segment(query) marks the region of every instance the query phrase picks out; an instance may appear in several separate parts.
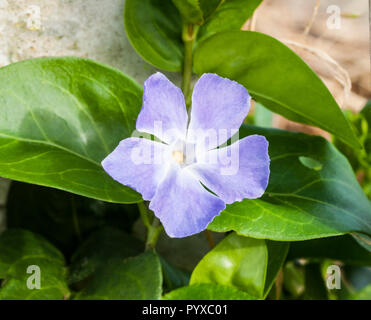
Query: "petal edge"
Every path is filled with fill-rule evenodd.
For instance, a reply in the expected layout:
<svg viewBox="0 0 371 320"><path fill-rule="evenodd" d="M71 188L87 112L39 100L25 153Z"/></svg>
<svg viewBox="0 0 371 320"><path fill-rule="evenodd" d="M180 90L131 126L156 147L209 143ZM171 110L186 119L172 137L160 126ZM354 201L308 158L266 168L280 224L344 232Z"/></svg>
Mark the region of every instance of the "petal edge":
<svg viewBox="0 0 371 320"><path fill-rule="evenodd" d="M151 201L149 208L154 211L155 215L161 220L167 234L171 237L180 238L189 236L200 232L206 229L207 225L225 208L225 203L219 198L208 192L192 174L186 169L180 169L173 166L169 171L169 173L160 185L155 195Z"/></svg>
<svg viewBox="0 0 371 320"><path fill-rule="evenodd" d="M155 135L156 137L169 144L180 138L185 138L187 128L188 118L183 94L181 90L168 80L166 76L159 72L157 72L149 77L144 83L143 100L142 108L138 116L136 124L136 129L139 131Z"/></svg>
<svg viewBox="0 0 371 320"><path fill-rule="evenodd" d="M202 183L228 204L245 199L255 199L261 197L264 193L268 185L270 170L269 168L270 162L268 151L268 142L264 136L258 135L251 135L240 140L229 146L209 151L209 159L217 159L217 163L210 164L208 163L201 163L193 165L191 169L199 178Z"/></svg>

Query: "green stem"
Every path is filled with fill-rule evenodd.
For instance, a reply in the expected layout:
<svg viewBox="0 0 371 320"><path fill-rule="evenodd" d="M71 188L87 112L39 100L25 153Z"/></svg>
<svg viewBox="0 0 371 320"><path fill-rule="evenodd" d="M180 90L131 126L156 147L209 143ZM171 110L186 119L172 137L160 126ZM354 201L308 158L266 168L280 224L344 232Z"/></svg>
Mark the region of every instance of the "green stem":
<svg viewBox="0 0 371 320"><path fill-rule="evenodd" d="M193 56L193 49L194 43L198 29L198 27L191 24L185 24L184 22L182 30L182 37L184 44L184 59L183 72L182 83L181 88L184 95L188 110L190 105L191 81L192 76ZM154 216L152 221L149 216L149 211L147 207L144 202L138 203L139 210L143 223L147 229L146 250L154 248L163 229L159 219Z"/></svg>
<svg viewBox="0 0 371 320"><path fill-rule="evenodd" d="M192 75L193 57L193 49L194 43L198 29L198 27L191 24L183 24L182 34L182 38L184 43L184 57L183 72L182 83L181 88L185 98L187 107L188 109L190 104L191 82Z"/></svg>
<svg viewBox="0 0 371 320"><path fill-rule="evenodd" d="M148 250L154 248L155 248L157 242L160 234L162 233L163 227L160 222L160 220L155 217L154 218L153 222L150 229L149 227L148 231L146 245L146 250Z"/></svg>
<svg viewBox="0 0 371 320"><path fill-rule="evenodd" d="M147 250L151 249L155 247L158 239L163 229L163 227L160 222L160 220L153 216L147 207L145 202L140 202L142 203L138 203L138 206L141 217L143 223L147 229L147 236L145 248Z"/></svg>
<svg viewBox="0 0 371 320"><path fill-rule="evenodd" d="M146 228L149 229L151 227L150 218L149 220L148 210L146 206L145 202L141 202L137 204L138 206L139 211L141 216L142 221Z"/></svg>
<svg viewBox="0 0 371 320"><path fill-rule="evenodd" d="M212 250L215 246L215 243L213 238L210 232L206 229L204 231L205 234L210 247Z"/></svg>
<svg viewBox="0 0 371 320"><path fill-rule="evenodd" d="M78 217L77 216L76 204L75 203L74 197L71 196L72 215L72 218L74 227L78 240L81 241L81 234Z"/></svg>

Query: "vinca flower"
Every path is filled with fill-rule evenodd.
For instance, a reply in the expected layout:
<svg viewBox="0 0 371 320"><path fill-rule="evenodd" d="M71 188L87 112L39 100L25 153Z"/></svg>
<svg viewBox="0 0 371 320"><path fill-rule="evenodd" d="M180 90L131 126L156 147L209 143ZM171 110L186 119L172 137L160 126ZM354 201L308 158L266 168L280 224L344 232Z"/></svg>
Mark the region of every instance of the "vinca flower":
<svg viewBox="0 0 371 320"><path fill-rule="evenodd" d="M160 72L148 77L144 84L143 105L136 123L136 128L139 132L149 134L148 138L144 137L132 137L122 140L115 150L103 160L102 165L105 171L118 182L132 188L141 194L144 200L150 201L149 207L160 220L167 234L172 237L185 237L203 231L214 218L229 204L246 199L261 198L267 186L269 177L269 166L268 143L264 136L252 135L238 141L238 131L250 108L250 97L248 92L242 85L214 74L204 74L195 85L192 97L192 105L189 120L183 94L180 89L173 84ZM150 139L153 135L158 139Z"/></svg>

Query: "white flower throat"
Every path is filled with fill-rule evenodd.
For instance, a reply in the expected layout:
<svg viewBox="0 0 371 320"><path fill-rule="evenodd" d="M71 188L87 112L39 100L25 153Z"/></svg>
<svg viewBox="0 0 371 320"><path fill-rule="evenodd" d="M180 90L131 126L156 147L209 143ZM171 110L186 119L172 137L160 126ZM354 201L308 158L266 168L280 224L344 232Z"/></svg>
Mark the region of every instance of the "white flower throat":
<svg viewBox="0 0 371 320"><path fill-rule="evenodd" d="M191 143L188 143L182 140L179 140L173 144L172 147L172 156L175 161L180 165L183 167L186 166L190 165L196 162L196 150L195 144Z"/></svg>

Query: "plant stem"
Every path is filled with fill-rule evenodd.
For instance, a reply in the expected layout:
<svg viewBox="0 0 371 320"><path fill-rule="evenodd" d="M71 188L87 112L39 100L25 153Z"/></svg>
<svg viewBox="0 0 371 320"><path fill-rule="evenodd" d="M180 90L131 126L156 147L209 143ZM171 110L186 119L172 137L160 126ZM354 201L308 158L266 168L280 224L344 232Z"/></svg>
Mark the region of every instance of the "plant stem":
<svg viewBox="0 0 371 320"><path fill-rule="evenodd" d="M148 230L146 245L145 249L147 250L151 249L155 247L159 237L163 229L163 227L160 222L160 220L155 217L154 216L153 222L151 226Z"/></svg>
<svg viewBox="0 0 371 320"><path fill-rule="evenodd" d="M215 243L213 238L210 232L206 229L204 231L205 234L210 247L212 250L215 246Z"/></svg>
<svg viewBox="0 0 371 320"><path fill-rule="evenodd" d="M72 215L73 223L76 234L79 241L81 241L82 237L81 238L81 233L79 223L79 219L78 221L76 206L75 201L73 196L71 196Z"/></svg>
<svg viewBox="0 0 371 320"><path fill-rule="evenodd" d="M138 206L139 211L141 216L142 221L146 228L149 229L151 226L150 220L148 214L148 210L146 206L145 202L141 202L137 204Z"/></svg>
<svg viewBox="0 0 371 320"><path fill-rule="evenodd" d="M276 300L280 300L280 298L282 290L283 278L283 269L281 268L279 272L275 281L276 287L276 293L275 291L276 296Z"/></svg>
<svg viewBox="0 0 371 320"><path fill-rule="evenodd" d="M182 39L184 43L184 56L183 73L181 89L185 98L186 105L188 109L190 104L191 82L192 75L193 57L193 50L194 42L199 27L189 24L183 23L182 32ZM144 202L140 202L138 206L143 223L147 229L146 251L147 250L154 248L161 233L163 229L159 219L153 216L152 224L149 215L149 211L147 207Z"/></svg>
<svg viewBox="0 0 371 320"><path fill-rule="evenodd" d="M183 24L182 34L182 38L184 43L184 57L183 72L182 83L181 88L184 95L187 108L189 108L190 103L191 81L192 76L193 56L193 50L194 42L197 33L198 27L191 24Z"/></svg>
<svg viewBox="0 0 371 320"><path fill-rule="evenodd" d="M147 229L147 236L145 248L146 250L151 249L155 247L159 236L162 230L163 230L163 226L161 225L160 220L150 214L150 212L145 202L140 202L142 203L138 203L138 206L141 217L143 223Z"/></svg>
<svg viewBox="0 0 371 320"><path fill-rule="evenodd" d="M316 0L316 2L313 11L312 16L307 25L303 33L304 37L307 36L316 18L320 4L320 0Z"/></svg>

